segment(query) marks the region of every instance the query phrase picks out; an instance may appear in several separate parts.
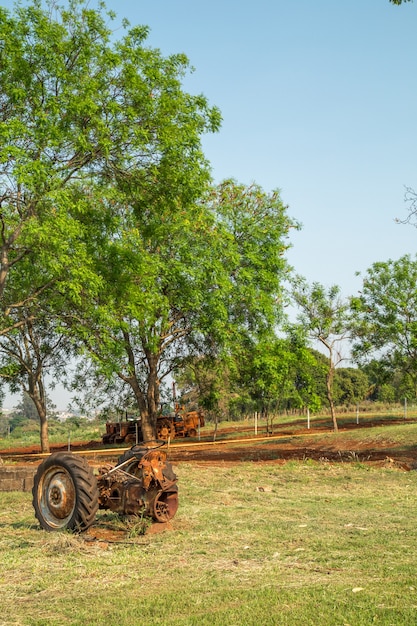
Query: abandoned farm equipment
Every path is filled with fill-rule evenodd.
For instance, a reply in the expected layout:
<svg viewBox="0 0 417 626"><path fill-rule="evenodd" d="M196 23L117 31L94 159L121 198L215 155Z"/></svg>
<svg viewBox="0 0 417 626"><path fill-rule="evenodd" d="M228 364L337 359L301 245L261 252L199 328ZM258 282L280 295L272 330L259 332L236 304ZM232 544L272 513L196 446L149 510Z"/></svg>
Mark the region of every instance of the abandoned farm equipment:
<svg viewBox="0 0 417 626"><path fill-rule="evenodd" d="M205 423L202 411L187 411L176 403L175 408L175 413L168 415L160 415L157 419L156 431L158 439L166 441L174 439L174 437L196 437L200 428L204 427ZM118 422L106 422L106 432L102 436L102 444L124 443L134 443L142 439L142 435L140 423L140 419L130 420L126 416L126 419Z"/></svg>
<svg viewBox="0 0 417 626"><path fill-rule="evenodd" d="M101 468L97 476L84 458L65 452L54 453L43 461L36 472L32 492L35 515L43 528L48 531L67 530L81 532L87 529L93 524L98 509L106 509L124 515L142 515L150 517L157 522L167 522L175 516L178 508L178 495L177 478L169 461L165 450L161 449L165 442L153 442L153 444L144 444L136 445L119 457L117 465Z"/></svg>

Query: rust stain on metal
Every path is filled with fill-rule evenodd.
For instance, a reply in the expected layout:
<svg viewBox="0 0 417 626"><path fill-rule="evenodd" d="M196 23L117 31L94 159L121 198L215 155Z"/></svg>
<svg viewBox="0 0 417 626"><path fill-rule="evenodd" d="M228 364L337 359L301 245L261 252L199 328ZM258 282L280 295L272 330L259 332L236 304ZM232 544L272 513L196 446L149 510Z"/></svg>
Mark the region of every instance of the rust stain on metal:
<svg viewBox="0 0 417 626"><path fill-rule="evenodd" d="M98 508L105 509L124 515L139 515L149 517L157 522L166 523L174 517L178 508L178 495L177 478L170 463L167 459L167 452L160 447L142 445L131 448L120 457L116 466L101 467L96 477L86 460L68 453L55 453L43 461L38 468L34 481L33 494L33 504L36 516L43 528L50 531L65 529L84 531L92 525Z"/></svg>

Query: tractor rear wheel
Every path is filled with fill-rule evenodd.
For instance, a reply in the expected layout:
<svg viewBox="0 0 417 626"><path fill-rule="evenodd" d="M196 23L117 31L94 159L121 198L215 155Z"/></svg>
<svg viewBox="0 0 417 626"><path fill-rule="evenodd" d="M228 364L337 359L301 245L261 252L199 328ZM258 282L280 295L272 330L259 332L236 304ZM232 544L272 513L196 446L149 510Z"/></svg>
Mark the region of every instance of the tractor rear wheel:
<svg viewBox="0 0 417 626"><path fill-rule="evenodd" d="M157 420L157 439L166 441L169 439L173 439L175 435L175 430L173 426L169 420Z"/></svg>
<svg viewBox="0 0 417 626"><path fill-rule="evenodd" d="M73 455L69 453L54 453L42 462L35 475L32 492L35 515L43 528L48 531L54 531L67 529L78 532L86 530L94 521L98 506L98 491L97 482L92 470L85 459Z"/></svg>

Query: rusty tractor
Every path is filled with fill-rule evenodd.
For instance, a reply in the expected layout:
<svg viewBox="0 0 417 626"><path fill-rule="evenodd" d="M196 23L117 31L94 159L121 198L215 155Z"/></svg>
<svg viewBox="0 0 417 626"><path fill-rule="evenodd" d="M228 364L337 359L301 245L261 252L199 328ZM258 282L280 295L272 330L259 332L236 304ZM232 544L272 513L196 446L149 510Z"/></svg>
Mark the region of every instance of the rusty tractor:
<svg viewBox="0 0 417 626"><path fill-rule="evenodd" d="M41 463L35 475L32 492L35 515L43 529L48 531L69 530L76 532L86 531L93 523L98 509L107 509L122 515L135 515L148 516L156 522L167 522L175 516L178 508L178 495L177 478L167 457L167 452L161 448L166 444L158 441L134 446L120 457L116 465L100 468L97 477L85 459L68 452L53 453Z"/></svg>
<svg viewBox="0 0 417 626"><path fill-rule="evenodd" d="M196 437L199 429L205 425L204 416L202 411L185 411L184 407L176 404L175 409L175 413L173 418L173 422L176 436L183 437Z"/></svg>
<svg viewBox="0 0 417 626"><path fill-rule="evenodd" d="M156 426L156 435L158 439L166 441L175 439L173 437L196 437L199 430L205 423L202 411L185 411L184 407L176 405L174 414L158 416ZM127 419L116 422L106 422L106 431L102 436L102 444L124 443L133 443L142 437L140 418L135 420L129 420Z"/></svg>

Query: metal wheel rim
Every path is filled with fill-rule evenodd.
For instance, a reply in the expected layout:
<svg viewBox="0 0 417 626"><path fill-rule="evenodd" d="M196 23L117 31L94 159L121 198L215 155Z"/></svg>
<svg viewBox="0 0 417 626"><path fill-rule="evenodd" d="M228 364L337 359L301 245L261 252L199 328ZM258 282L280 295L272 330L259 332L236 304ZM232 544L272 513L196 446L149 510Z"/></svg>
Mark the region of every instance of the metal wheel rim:
<svg viewBox="0 0 417 626"><path fill-rule="evenodd" d="M167 522L171 520L174 516L177 510L178 506L177 492L160 492L155 499L153 505L153 516L156 521L161 522Z"/></svg>
<svg viewBox="0 0 417 626"><path fill-rule="evenodd" d="M76 503L76 492L73 480L69 472L60 466L53 466L45 472L39 485L39 505L40 511L44 519L51 527L60 528L65 527L73 515Z"/></svg>

